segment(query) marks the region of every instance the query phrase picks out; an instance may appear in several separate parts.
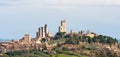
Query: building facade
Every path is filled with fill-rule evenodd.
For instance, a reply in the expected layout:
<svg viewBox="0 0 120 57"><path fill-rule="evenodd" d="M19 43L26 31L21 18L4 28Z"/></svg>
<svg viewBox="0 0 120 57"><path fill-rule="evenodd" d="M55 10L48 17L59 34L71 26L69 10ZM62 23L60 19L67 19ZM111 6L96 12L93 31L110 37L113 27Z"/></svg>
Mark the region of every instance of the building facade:
<svg viewBox="0 0 120 57"><path fill-rule="evenodd" d="M39 38L43 37L47 37L48 33L48 25L46 23L44 27L40 27L38 30L38 32L36 32L36 38L38 38L41 37Z"/></svg>
<svg viewBox="0 0 120 57"><path fill-rule="evenodd" d="M61 26L59 26L59 32L66 32L66 24L65 20L62 20L61 22Z"/></svg>

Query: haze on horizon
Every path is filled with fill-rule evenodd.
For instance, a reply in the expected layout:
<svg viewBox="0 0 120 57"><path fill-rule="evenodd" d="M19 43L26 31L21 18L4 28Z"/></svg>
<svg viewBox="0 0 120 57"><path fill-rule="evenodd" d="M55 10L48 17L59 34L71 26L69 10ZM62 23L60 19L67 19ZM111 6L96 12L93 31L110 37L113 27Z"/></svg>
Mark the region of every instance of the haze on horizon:
<svg viewBox="0 0 120 57"><path fill-rule="evenodd" d="M28 33L32 35L32 37L35 37L35 34L39 27L40 27L47 23L49 27L49 31L53 33L51 34L55 34L58 30L58 26L60 25L60 21L64 19L66 20L67 24L67 33L68 31L68 34L71 29L77 32L77 31L84 30L89 30L95 32L99 34L111 36L115 38L120 39L120 30L119 32L120 26L119 28L120 23L119 18L120 20L120 0L84 0L0 0L0 38L5 39L18 39L22 38L24 34Z"/></svg>

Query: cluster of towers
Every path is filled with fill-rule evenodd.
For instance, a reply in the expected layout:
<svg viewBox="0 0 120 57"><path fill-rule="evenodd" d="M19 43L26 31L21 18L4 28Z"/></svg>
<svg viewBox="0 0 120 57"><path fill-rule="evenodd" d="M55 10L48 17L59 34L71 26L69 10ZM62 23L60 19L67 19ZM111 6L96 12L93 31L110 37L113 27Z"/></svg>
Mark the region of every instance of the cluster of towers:
<svg viewBox="0 0 120 57"><path fill-rule="evenodd" d="M38 32L36 32L36 38L30 38L32 37L28 34L25 34L23 38L18 41L25 44L27 44L33 42L38 43L42 43L38 40L41 40L43 38L47 38L51 37L51 34L48 30L48 25L46 24L45 23L44 27L40 27L38 30ZM97 34L93 32L90 33L89 29L87 32L83 31L80 31L78 35L79 36L84 36L82 35L88 36L92 38L95 36L97 36ZM66 22L67 21L63 20L61 22L61 26L60 24L58 32L66 32ZM72 36L75 34L77 33L72 30L71 31L70 34Z"/></svg>
<svg viewBox="0 0 120 57"><path fill-rule="evenodd" d="M41 27L39 28L37 34L36 32L36 37L39 38L40 37L44 37L48 36L49 32L48 31L48 25L46 23L44 27Z"/></svg>
<svg viewBox="0 0 120 57"><path fill-rule="evenodd" d="M45 23L44 27L41 27L39 28L37 34L36 32L36 36L37 38L42 37L46 37L50 35L51 34L48 30L48 25L46 24ZM59 26L59 32L66 32L66 24L65 20L62 20L61 22L61 26Z"/></svg>
<svg viewBox="0 0 120 57"><path fill-rule="evenodd" d="M59 26L59 32L66 32L66 24L65 20L62 20L61 22L61 26Z"/></svg>
<svg viewBox="0 0 120 57"><path fill-rule="evenodd" d="M45 23L44 27L41 27L39 28L37 34L36 32L36 36L37 38L50 36L51 33L48 31L48 25L46 24ZM62 20L61 22L61 26L59 26L59 32L66 32L66 24L65 20Z"/></svg>
<svg viewBox="0 0 120 57"><path fill-rule="evenodd" d="M52 37L50 32L48 30L48 25L46 24L45 23L44 27L40 27L38 30L38 32L36 32L36 38L30 38L32 37L28 34L25 34L23 38L18 41L21 42L25 44L27 44L33 42L38 43L42 43L38 40L41 40L43 38L47 38ZM76 34L81 37L82 36L88 36L92 38L95 36L99 36L95 33L93 32L90 33L89 29L87 32L83 31L83 30L78 33L78 34L72 30L70 32L70 36L74 36L72 35ZM61 22L61 26L60 24L58 32L66 32L66 22L67 21L63 20Z"/></svg>

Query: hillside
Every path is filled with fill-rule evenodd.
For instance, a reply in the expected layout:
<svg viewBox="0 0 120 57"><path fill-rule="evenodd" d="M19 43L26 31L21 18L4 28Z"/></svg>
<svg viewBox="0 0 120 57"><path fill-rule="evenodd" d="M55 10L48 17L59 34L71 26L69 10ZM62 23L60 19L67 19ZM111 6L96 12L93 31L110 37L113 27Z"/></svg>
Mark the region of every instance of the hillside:
<svg viewBox="0 0 120 57"><path fill-rule="evenodd" d="M36 49L30 50L25 50L10 52L5 53L4 56L5 57L119 57L120 55L118 54L120 54L119 50L120 52L120 47L117 46L119 45L115 45L118 43L118 40L108 36L99 35L99 36L93 38L87 37L89 36L84 36L80 38L80 37L75 36L67 38L69 37L67 36L62 37L64 38L59 38L55 37L55 40L52 41L48 41L49 46L50 45L54 45L53 44L57 43L57 46L52 46L52 48L51 49L47 49L47 46L45 46L43 50ZM42 43L45 44L43 43L47 43L43 41Z"/></svg>

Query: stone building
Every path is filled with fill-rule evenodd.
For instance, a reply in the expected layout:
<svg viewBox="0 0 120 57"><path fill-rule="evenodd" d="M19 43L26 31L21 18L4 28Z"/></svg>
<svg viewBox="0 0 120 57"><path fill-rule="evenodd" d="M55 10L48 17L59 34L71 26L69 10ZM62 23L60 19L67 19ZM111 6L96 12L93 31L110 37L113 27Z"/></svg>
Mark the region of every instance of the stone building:
<svg viewBox="0 0 120 57"><path fill-rule="evenodd" d="M46 23L44 27L40 27L38 30L38 32L36 32L36 38L43 38L48 36L49 34L48 29L48 25Z"/></svg>
<svg viewBox="0 0 120 57"><path fill-rule="evenodd" d="M45 32L45 36L48 36L48 25L46 23L44 27Z"/></svg>
<svg viewBox="0 0 120 57"><path fill-rule="evenodd" d="M31 38L30 34L25 34L23 38L18 41L23 44L27 44L31 43Z"/></svg>
<svg viewBox="0 0 120 57"><path fill-rule="evenodd" d="M84 35L87 33L83 30L82 29L79 33L79 34Z"/></svg>
<svg viewBox="0 0 120 57"><path fill-rule="evenodd" d="M24 37L25 41L29 43L31 42L31 38L30 34L25 34Z"/></svg>
<svg viewBox="0 0 120 57"><path fill-rule="evenodd" d="M72 38L75 32L72 30L70 30L70 35Z"/></svg>
<svg viewBox="0 0 120 57"><path fill-rule="evenodd" d="M90 33L86 35L90 37L91 38L95 38L93 37L97 36L99 35L93 32Z"/></svg>
<svg viewBox="0 0 120 57"><path fill-rule="evenodd" d="M59 26L59 32L66 32L66 24L65 20L62 20L61 22L61 26Z"/></svg>
<svg viewBox="0 0 120 57"><path fill-rule="evenodd" d="M44 28L42 27L40 27L38 33L38 38L41 37L45 37L45 35Z"/></svg>
<svg viewBox="0 0 120 57"><path fill-rule="evenodd" d="M32 38L31 41L32 44L41 44L41 40L40 42L41 38Z"/></svg>

